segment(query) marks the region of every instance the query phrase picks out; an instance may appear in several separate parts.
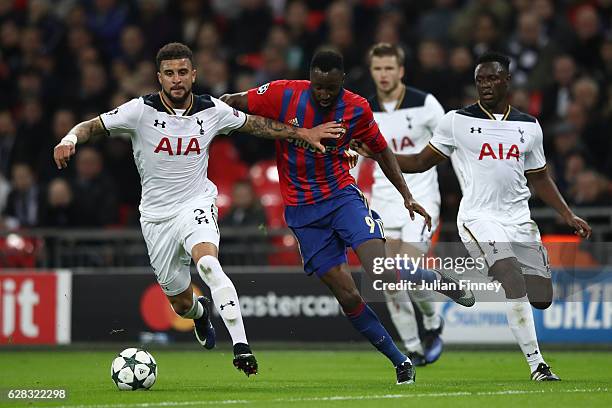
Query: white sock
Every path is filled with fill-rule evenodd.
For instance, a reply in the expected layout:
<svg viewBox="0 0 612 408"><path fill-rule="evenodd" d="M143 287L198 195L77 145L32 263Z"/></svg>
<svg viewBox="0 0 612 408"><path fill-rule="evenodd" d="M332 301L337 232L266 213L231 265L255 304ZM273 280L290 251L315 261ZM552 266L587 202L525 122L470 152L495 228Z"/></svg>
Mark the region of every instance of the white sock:
<svg viewBox="0 0 612 408"><path fill-rule="evenodd" d="M421 312L423 317L423 325L426 330L435 330L439 328L441 324L441 319L440 315L436 313L436 309L433 303L433 295L432 291L416 290L410 292L410 296Z"/></svg>
<svg viewBox="0 0 612 408"><path fill-rule="evenodd" d="M385 291L386 303L392 320L403 342L405 347L408 352L416 352L424 355L424 353L418 332L418 326L415 317L414 310L408 292L404 291L399 291L391 293Z"/></svg>
<svg viewBox="0 0 612 408"><path fill-rule="evenodd" d="M194 292L193 297L193 302L191 307L189 311L182 315L180 316L186 319L198 319L203 316L204 311L203 307L199 301L198 302L197 297Z"/></svg>
<svg viewBox="0 0 612 408"><path fill-rule="evenodd" d="M233 344L240 343L248 344L241 313L237 293L232 282L223 271L218 259L212 256L203 256L197 264L197 269L199 274L203 280L209 287L211 291L211 295L216 309L223 320L226 327L232 339Z"/></svg>
<svg viewBox="0 0 612 408"><path fill-rule="evenodd" d="M509 326L513 333L529 365L531 372L535 371L538 365L545 362L543 358L538 344L531 306L526 295L524 297L506 302L506 313Z"/></svg>

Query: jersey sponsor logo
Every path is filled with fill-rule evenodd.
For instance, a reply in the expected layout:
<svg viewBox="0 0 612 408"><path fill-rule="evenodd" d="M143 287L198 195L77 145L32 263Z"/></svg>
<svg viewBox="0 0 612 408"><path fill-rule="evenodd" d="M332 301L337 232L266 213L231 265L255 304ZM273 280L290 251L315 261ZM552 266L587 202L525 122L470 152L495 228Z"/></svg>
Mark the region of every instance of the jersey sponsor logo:
<svg viewBox="0 0 612 408"><path fill-rule="evenodd" d="M233 112L233 115L237 117L239 117L239 112L234 108L232 108Z"/></svg>
<svg viewBox="0 0 612 408"><path fill-rule="evenodd" d="M154 151L155 153L166 152L169 156L178 155L187 155L190 153L201 154L201 149L197 138L190 138L186 148L183 152L182 148L184 143L181 137L177 138L177 142L176 147L173 148L168 137L163 137L158 144Z"/></svg>
<svg viewBox="0 0 612 408"><path fill-rule="evenodd" d="M160 121L156 119L155 118L154 127L156 127L160 126L160 127L165 129L166 122L164 121Z"/></svg>
<svg viewBox="0 0 612 408"><path fill-rule="evenodd" d="M119 109L117 108L115 108L115 109L107 113L108 116L117 114Z"/></svg>
<svg viewBox="0 0 612 408"><path fill-rule="evenodd" d="M404 136L399 142L394 139L392 139L393 150L396 151L401 151L409 147L415 147L415 145L409 136Z"/></svg>
<svg viewBox="0 0 612 408"><path fill-rule="evenodd" d="M498 144L497 155L489 143L484 143L481 148L480 154L478 160L483 160L484 157L490 157L493 159L504 160L508 160L514 158L518 161L520 156L520 152L516 144L511 145L507 152L504 156L504 145L501 143Z"/></svg>
<svg viewBox="0 0 612 408"><path fill-rule="evenodd" d="M295 117L288 122L288 123L293 126L298 127L300 127L299 120L298 121L297 117Z"/></svg>
<svg viewBox="0 0 612 408"><path fill-rule="evenodd" d="M263 94L268 90L270 83L268 83L261 85L257 90L257 94L261 95L262 94Z"/></svg>
<svg viewBox="0 0 612 408"><path fill-rule="evenodd" d="M287 138L287 142L291 143L306 150L308 150L314 153L321 153L320 151L316 149L306 141L304 140L295 139L291 138ZM325 154L331 153L337 151L339 148L339 146L331 146L327 145L329 146L325 146Z"/></svg>

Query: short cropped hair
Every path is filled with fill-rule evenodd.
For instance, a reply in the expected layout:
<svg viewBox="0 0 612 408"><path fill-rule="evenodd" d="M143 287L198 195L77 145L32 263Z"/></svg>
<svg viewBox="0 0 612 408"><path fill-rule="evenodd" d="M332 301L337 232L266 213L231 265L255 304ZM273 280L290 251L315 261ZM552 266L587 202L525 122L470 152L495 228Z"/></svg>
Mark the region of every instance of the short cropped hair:
<svg viewBox="0 0 612 408"><path fill-rule="evenodd" d="M509 57L504 54L498 52L492 51L488 51L483 54L477 59L476 64L477 66L483 63L496 62L500 63L508 73L510 68L510 61Z"/></svg>
<svg viewBox="0 0 612 408"><path fill-rule="evenodd" d="M160 66L162 61L166 60L181 59L185 58L189 59L193 67L193 54L190 48L184 44L176 42L165 44L159 51L156 56L156 66L158 71L160 70Z"/></svg>
<svg viewBox="0 0 612 408"><path fill-rule="evenodd" d="M382 42L376 44L372 46L368 52L368 65L370 65L373 57L380 57L391 56L395 57L399 65L403 67L405 60L405 52L401 47L387 43Z"/></svg>
<svg viewBox="0 0 612 408"><path fill-rule="evenodd" d="M324 49L316 52L313 57L311 61L310 68L312 70L317 68L321 71L326 73L332 71L333 69L337 69L344 73L344 65L343 58L342 54L337 51L330 49Z"/></svg>

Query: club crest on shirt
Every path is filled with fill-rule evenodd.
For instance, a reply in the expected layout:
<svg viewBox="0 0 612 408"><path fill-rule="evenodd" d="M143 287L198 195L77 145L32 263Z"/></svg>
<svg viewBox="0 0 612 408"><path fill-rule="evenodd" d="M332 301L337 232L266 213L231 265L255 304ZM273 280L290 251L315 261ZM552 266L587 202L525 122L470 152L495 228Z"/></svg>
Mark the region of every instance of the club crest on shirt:
<svg viewBox="0 0 612 408"><path fill-rule="evenodd" d="M268 83L261 85L257 90L257 94L261 95L262 94L263 94L268 90L270 83Z"/></svg>

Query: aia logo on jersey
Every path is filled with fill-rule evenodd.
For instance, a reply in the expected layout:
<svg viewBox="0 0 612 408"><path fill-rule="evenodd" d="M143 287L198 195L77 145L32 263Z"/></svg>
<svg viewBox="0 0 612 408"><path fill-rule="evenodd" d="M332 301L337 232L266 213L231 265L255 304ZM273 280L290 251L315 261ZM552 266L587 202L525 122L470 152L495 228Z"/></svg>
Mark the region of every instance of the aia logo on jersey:
<svg viewBox="0 0 612 408"><path fill-rule="evenodd" d="M409 147L415 147L415 145L412 140L407 136L403 136L400 142L395 139L392 139L393 150L396 151L401 151Z"/></svg>
<svg viewBox="0 0 612 408"><path fill-rule="evenodd" d="M268 89L270 84L268 83L261 85L257 90L257 94L260 95L265 93Z"/></svg>
<svg viewBox="0 0 612 408"><path fill-rule="evenodd" d="M478 160L482 160L486 157L491 157L492 159L503 160L516 159L517 161L519 160L520 152L516 144L512 144L505 154L504 153L505 149L503 144L499 143L497 147L497 151L495 151L489 143L484 143L481 148L480 154Z"/></svg>
<svg viewBox="0 0 612 408"><path fill-rule="evenodd" d="M201 154L200 146L197 138L190 138L187 144L183 142L183 138L179 137L177 140L176 146L172 146L168 137L163 137L158 144L154 151L155 153L166 152L169 156L178 155L187 155L191 153ZM186 148L183 152L183 146L186 144Z"/></svg>

